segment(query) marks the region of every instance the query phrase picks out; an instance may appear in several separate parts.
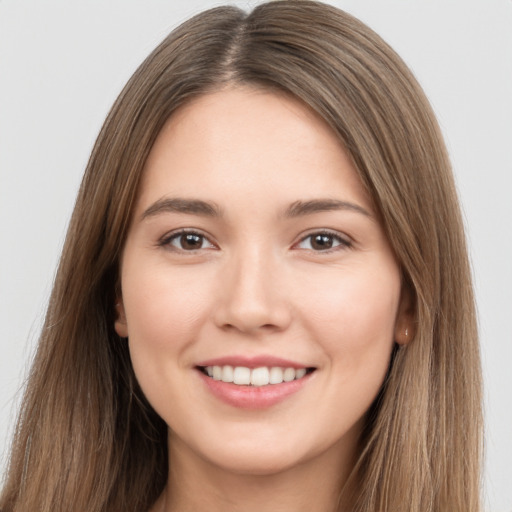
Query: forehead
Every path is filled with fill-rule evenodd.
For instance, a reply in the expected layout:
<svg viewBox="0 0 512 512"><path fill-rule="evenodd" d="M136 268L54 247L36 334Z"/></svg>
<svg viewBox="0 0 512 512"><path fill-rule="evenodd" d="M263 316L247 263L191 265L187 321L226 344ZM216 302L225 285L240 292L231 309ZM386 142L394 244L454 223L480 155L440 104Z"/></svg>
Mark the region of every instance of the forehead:
<svg viewBox="0 0 512 512"><path fill-rule="evenodd" d="M337 136L323 120L298 100L284 94L246 87L237 87L206 94L195 99L175 112L165 125L152 148L145 166L140 197L143 204L167 195L207 197L212 195L229 202L242 195L246 200L273 197L286 201L314 199L319 196L347 199L339 196L347 195L369 208L370 203L350 157Z"/></svg>

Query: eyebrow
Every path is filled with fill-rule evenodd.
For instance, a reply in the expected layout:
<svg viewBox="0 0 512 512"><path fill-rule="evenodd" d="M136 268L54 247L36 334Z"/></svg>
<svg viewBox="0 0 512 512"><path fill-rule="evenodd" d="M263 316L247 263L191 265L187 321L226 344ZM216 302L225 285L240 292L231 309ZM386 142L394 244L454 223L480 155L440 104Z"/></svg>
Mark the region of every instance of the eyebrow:
<svg viewBox="0 0 512 512"><path fill-rule="evenodd" d="M333 199L314 199L316 200L302 201L295 201L288 207L285 213L285 217L298 217L328 211L347 210L362 214L370 218L373 217L370 212L361 206L351 202Z"/></svg>
<svg viewBox="0 0 512 512"><path fill-rule="evenodd" d="M213 202L195 199L175 198L163 198L158 200L146 209L141 216L141 220L164 213L178 213L198 215L208 217L222 217L222 210L217 204ZM299 200L291 203L284 213L285 217L293 218L328 211L347 210L362 214L372 219L372 215L365 209L357 204L346 201L331 199L316 199L305 201Z"/></svg>
<svg viewBox="0 0 512 512"><path fill-rule="evenodd" d="M212 202L194 199L174 198L163 198L158 200L146 209L141 216L141 220L163 213L180 213L197 215L209 217L220 217L222 214L220 207Z"/></svg>

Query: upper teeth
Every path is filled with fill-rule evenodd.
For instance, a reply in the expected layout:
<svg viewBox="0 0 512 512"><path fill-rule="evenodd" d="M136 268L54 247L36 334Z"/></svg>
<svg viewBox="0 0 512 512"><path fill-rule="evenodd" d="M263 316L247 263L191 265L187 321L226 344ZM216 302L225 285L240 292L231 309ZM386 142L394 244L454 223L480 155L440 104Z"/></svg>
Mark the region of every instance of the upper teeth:
<svg viewBox="0 0 512 512"><path fill-rule="evenodd" d="M226 365L224 366L209 366L205 367L206 373L215 380L222 380L223 382L232 383L239 385L245 385L262 386L270 384L279 384L283 382L289 382L303 377L306 373L306 368L294 369L296 368L266 367L261 367L252 369L247 367L235 367Z"/></svg>

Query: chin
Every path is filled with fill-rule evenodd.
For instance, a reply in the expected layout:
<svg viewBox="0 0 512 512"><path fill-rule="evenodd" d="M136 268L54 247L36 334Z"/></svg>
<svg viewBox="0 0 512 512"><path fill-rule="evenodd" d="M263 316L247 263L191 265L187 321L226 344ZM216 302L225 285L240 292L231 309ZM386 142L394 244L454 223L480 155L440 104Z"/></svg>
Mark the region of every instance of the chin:
<svg viewBox="0 0 512 512"><path fill-rule="evenodd" d="M335 461L344 460L348 454L352 454L350 447L354 446L353 436L348 433L335 438L327 433L319 435L308 434L294 437L282 432L264 432L263 427L258 435L250 435L250 431L244 436L220 436L195 446L194 450L199 457L206 461L212 466L232 474L260 476L270 476L298 470L302 467L331 464Z"/></svg>
<svg viewBox="0 0 512 512"><path fill-rule="evenodd" d="M209 462L217 467L222 469L227 472L240 475L262 476L270 476L285 472L300 465L304 460L296 454L292 457L287 457L280 453L268 453L258 447L250 451L225 453L220 457L211 458Z"/></svg>

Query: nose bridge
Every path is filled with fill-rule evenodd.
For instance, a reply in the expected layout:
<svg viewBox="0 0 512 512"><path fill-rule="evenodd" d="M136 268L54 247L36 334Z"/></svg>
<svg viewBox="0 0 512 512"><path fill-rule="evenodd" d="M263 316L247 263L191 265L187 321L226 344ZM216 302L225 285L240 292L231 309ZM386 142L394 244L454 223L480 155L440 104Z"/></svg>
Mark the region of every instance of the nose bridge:
<svg viewBox="0 0 512 512"><path fill-rule="evenodd" d="M218 323L223 327L229 327L245 332L250 332L262 328L279 330L285 328L289 321L289 310L285 293L283 289L279 287L280 261L269 247L253 244L249 242L238 248L226 262L225 277L222 281L223 290L222 297L218 310Z"/></svg>

